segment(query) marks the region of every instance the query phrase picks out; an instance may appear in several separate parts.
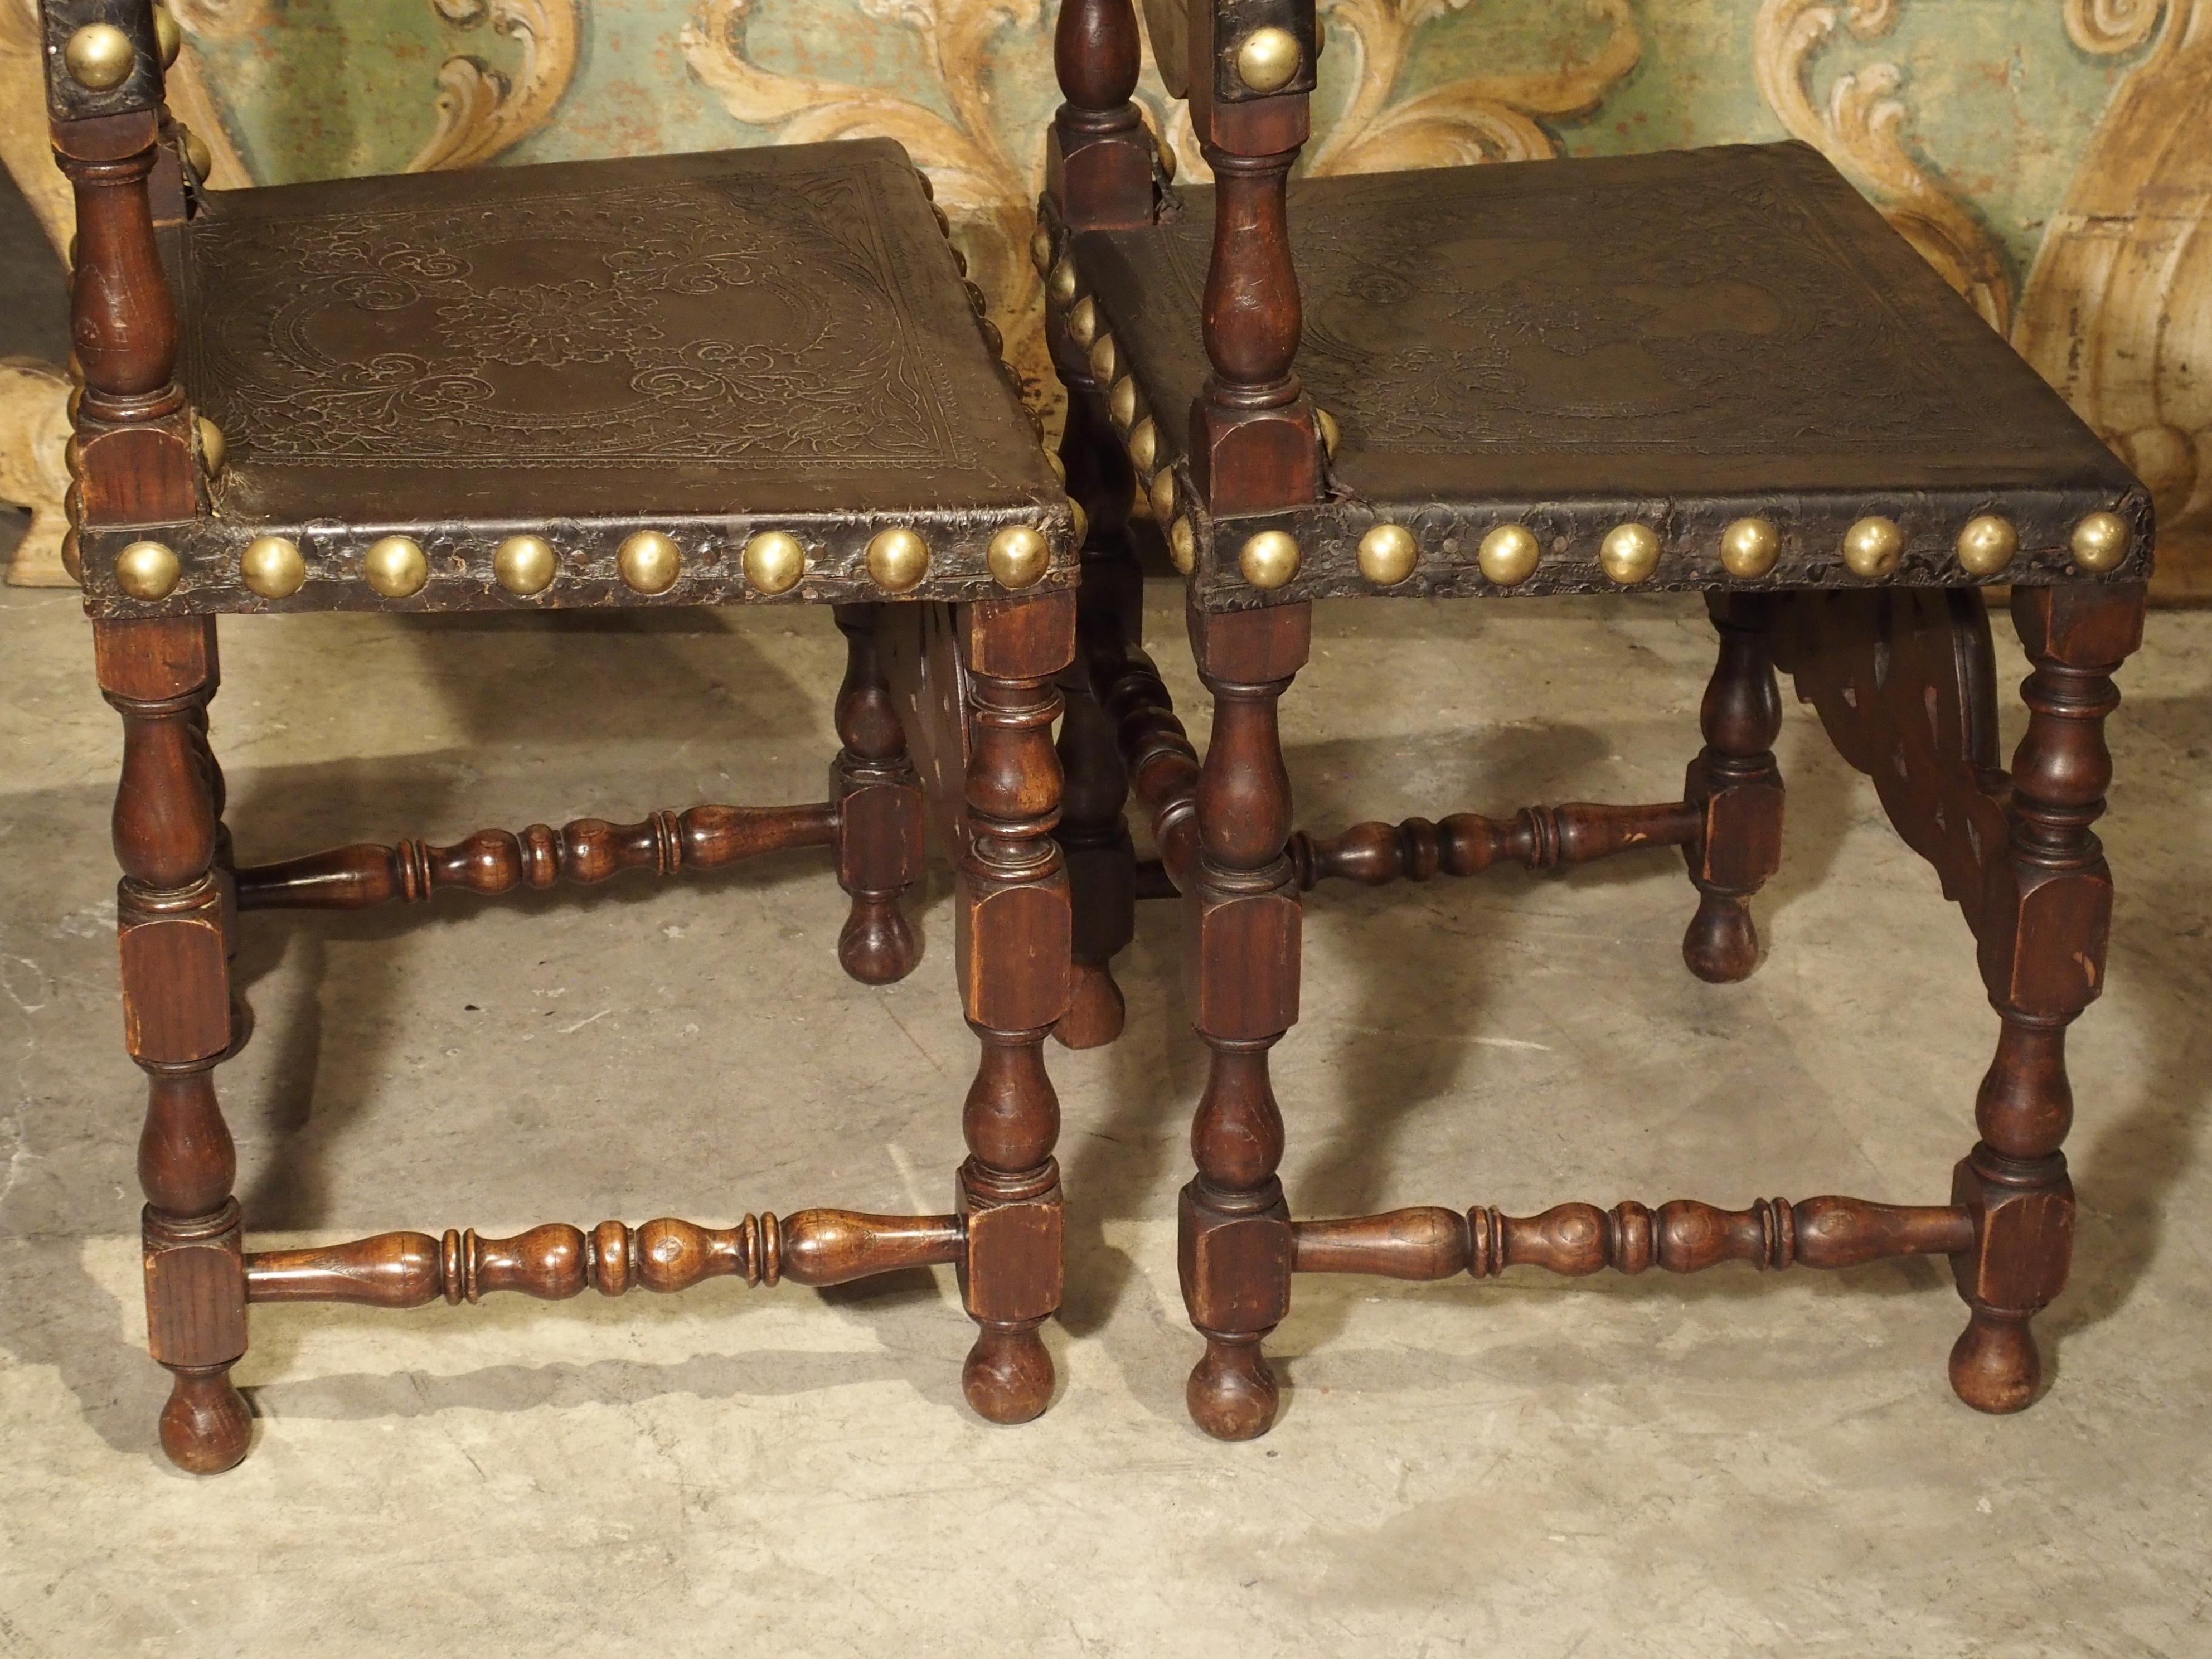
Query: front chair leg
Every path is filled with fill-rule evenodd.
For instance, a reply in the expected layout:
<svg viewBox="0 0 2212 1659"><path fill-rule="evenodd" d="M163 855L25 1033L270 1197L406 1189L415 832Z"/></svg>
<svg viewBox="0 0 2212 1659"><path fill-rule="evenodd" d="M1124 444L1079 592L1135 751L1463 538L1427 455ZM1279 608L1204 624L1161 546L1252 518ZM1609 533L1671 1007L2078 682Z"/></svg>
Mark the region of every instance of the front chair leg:
<svg viewBox="0 0 2212 1659"><path fill-rule="evenodd" d="M1700 709L1705 747L1687 769L1685 799L1701 816L1700 833L1684 852L1700 901L1681 946L1686 963L1695 975L1713 984L1739 981L1748 976L1756 964L1759 945L1749 907L1750 899L1779 867L1784 788L1771 747L1780 731L1781 710L1768 638L1771 601L1765 594L1708 594L1708 607L1720 636L1719 656Z"/></svg>
<svg viewBox="0 0 2212 1659"><path fill-rule="evenodd" d="M1950 1358L1950 1381L1962 1401L1986 1413L2017 1412L2033 1401L2042 1370L2029 1321L2063 1290L2069 1271L2075 1205L2062 1148L2074 1107L2064 1060L2065 1029L2101 990L2112 906L2111 875L2091 827L2103 810L2112 768L2102 727L2119 700L2110 677L2141 642L2144 598L2142 588L2017 587L2012 601L2015 626L2034 671L2021 690L2030 718L2012 768L2010 867L1998 869L1980 937L1981 969L2003 1026L1976 1104L1980 1141L1954 1172L1954 1203L1967 1209L1976 1224L1972 1248L1953 1257L1956 1281L1971 1317Z"/></svg>
<svg viewBox="0 0 2212 1659"><path fill-rule="evenodd" d="M1068 1005L1072 909L1063 856L1051 833L1059 815L1061 775L1050 732L1061 704L1054 682L1074 653L1074 595L1063 592L1028 600L982 600L961 612L962 647L969 678L973 738L965 787L971 834L958 872L957 954L964 1010L982 1048L962 1120L969 1155L958 1173L957 1200L968 1234L959 1278L965 1307L980 1331L963 1370L963 1393L977 1413L997 1423L1025 1422L1047 1408L1054 1385L1054 1367L1038 1328L1060 1305L1065 1212L1054 1153L1060 1107L1043 1061L1042 1044Z"/></svg>
<svg viewBox="0 0 2212 1659"><path fill-rule="evenodd" d="M193 1473L215 1474L237 1464L248 1450L252 1415L228 1375L246 1346L246 1287L234 1146L218 1105L211 1071L234 1043L224 884L216 867L219 830L213 773L205 745L204 709L217 678L212 618L95 623L94 635L99 684L125 721L124 758L112 827L122 876L117 902L126 1048L149 1077L149 1105L137 1161L145 1198L143 1237L150 1353L174 1378L159 1425L161 1446L173 1462Z"/></svg>
<svg viewBox="0 0 2212 1659"><path fill-rule="evenodd" d="M1297 1018L1302 915L1295 871L1285 851L1291 824L1291 788L1279 741L1278 702L1310 652L1310 605L1298 605L1240 613L1192 616L1192 634L1201 678L1215 699L1213 732L1196 789L1200 851L1189 908L1197 1032L1212 1053L1191 1138L1197 1176L1182 1191L1179 1215L1179 1268L1188 1312L1206 1346L1187 1384L1187 1407L1198 1426L1218 1439L1243 1440L1263 1435L1274 1421L1279 1392L1261 1344L1288 1311L1294 1237L1277 1170L1285 1146L1282 1117L1271 1089L1268 1051Z"/></svg>
<svg viewBox="0 0 2212 1659"><path fill-rule="evenodd" d="M899 902L905 890L919 878L924 866L923 794L878 653L876 605L848 604L833 608L837 625L847 640L848 664L834 712L842 746L830 769L830 797L838 811L837 867L840 884L852 899L850 913L838 940L839 962L854 979L872 985L891 984L909 974L921 960L921 944Z"/></svg>

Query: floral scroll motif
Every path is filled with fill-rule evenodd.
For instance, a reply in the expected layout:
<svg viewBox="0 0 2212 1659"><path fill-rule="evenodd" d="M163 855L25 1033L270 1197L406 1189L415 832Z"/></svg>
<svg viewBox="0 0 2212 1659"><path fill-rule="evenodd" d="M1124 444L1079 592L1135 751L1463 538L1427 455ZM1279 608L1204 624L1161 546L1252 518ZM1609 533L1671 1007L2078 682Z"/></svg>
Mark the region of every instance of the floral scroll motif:
<svg viewBox="0 0 2212 1659"><path fill-rule="evenodd" d="M575 0L432 0L439 13L449 22L471 29L489 24L494 32L520 43L523 54L519 73L513 80L469 54L449 57L438 71L437 124L431 136L408 164L410 172L466 167L489 160L542 124L569 85L579 57L579 24Z"/></svg>

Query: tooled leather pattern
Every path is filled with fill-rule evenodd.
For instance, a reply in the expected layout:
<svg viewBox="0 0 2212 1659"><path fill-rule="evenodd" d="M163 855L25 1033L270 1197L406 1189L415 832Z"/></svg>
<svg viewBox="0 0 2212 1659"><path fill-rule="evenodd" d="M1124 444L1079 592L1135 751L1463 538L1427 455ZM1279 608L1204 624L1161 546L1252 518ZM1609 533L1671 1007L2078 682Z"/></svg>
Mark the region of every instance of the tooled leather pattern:
<svg viewBox="0 0 2212 1659"><path fill-rule="evenodd" d="M274 465L626 466L659 461L800 468L971 464L933 343L907 313L870 176L827 172L757 182L739 177L507 198L487 206L335 212L307 218L211 217L196 230L191 283L209 302L194 306L185 373L240 459Z"/></svg>

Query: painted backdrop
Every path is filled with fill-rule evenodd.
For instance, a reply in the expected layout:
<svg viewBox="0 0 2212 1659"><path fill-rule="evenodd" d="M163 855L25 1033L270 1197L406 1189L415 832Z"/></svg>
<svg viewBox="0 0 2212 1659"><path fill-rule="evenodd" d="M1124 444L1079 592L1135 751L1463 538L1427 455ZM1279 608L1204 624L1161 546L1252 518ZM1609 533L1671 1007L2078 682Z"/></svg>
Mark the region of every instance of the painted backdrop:
<svg viewBox="0 0 2212 1659"><path fill-rule="evenodd" d="M2212 572L2212 0L1320 0L1327 30L1309 173L1620 152L1791 135L1817 144L2130 461L2157 492L2168 566ZM1017 363L1048 405L1036 277L1022 253L1041 172L1042 133L1057 99L1049 66L1053 12L1038 0L169 0L187 35L172 103L211 148L218 185L884 134L898 138L932 174ZM0 149L64 240L66 214L33 105L28 0L0 0ZM1192 178L1205 174L1181 113L1148 70L1139 94Z"/></svg>

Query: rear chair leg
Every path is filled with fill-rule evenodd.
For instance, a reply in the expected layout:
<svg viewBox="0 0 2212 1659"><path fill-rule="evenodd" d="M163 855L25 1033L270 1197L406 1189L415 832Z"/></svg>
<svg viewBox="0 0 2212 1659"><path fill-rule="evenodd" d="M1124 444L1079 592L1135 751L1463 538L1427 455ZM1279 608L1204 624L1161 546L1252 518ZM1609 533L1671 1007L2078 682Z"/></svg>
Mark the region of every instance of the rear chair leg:
<svg viewBox="0 0 2212 1659"><path fill-rule="evenodd" d="M215 866L220 844L215 769L206 741L205 709L218 678L213 619L184 618L94 624L99 684L124 720L124 753L112 835L123 876L118 889L118 939L126 1048L149 1078L148 1112L139 1148L149 1351L174 1378L160 1423L161 1444L174 1463L193 1473L212 1474L234 1467L248 1451L252 1415L228 1374L246 1347L246 1290L234 1148L217 1103L211 1071L234 1044L225 882Z"/></svg>
<svg viewBox="0 0 2212 1659"><path fill-rule="evenodd" d="M1767 636L1770 602L1765 594L1708 594L1708 607L1720 636L1719 657L1700 709L1705 747L1687 769L1684 796L1703 817L1699 836L1684 849L1691 879L1700 893L1698 907L1683 939L1683 958L1693 975L1711 983L1729 983L1747 979L1757 963L1759 942L1748 902L1779 866L1784 789L1771 746L1780 731L1781 708Z"/></svg>
<svg viewBox="0 0 2212 1659"><path fill-rule="evenodd" d="M920 963L921 944L899 902L924 870L923 795L877 651L878 606L863 604L835 606L836 621L847 640L848 665L834 714L842 747L830 768L830 799L838 810L837 865L839 883L852 899L850 914L838 940L838 957L848 974L865 984L886 985L902 979Z"/></svg>

